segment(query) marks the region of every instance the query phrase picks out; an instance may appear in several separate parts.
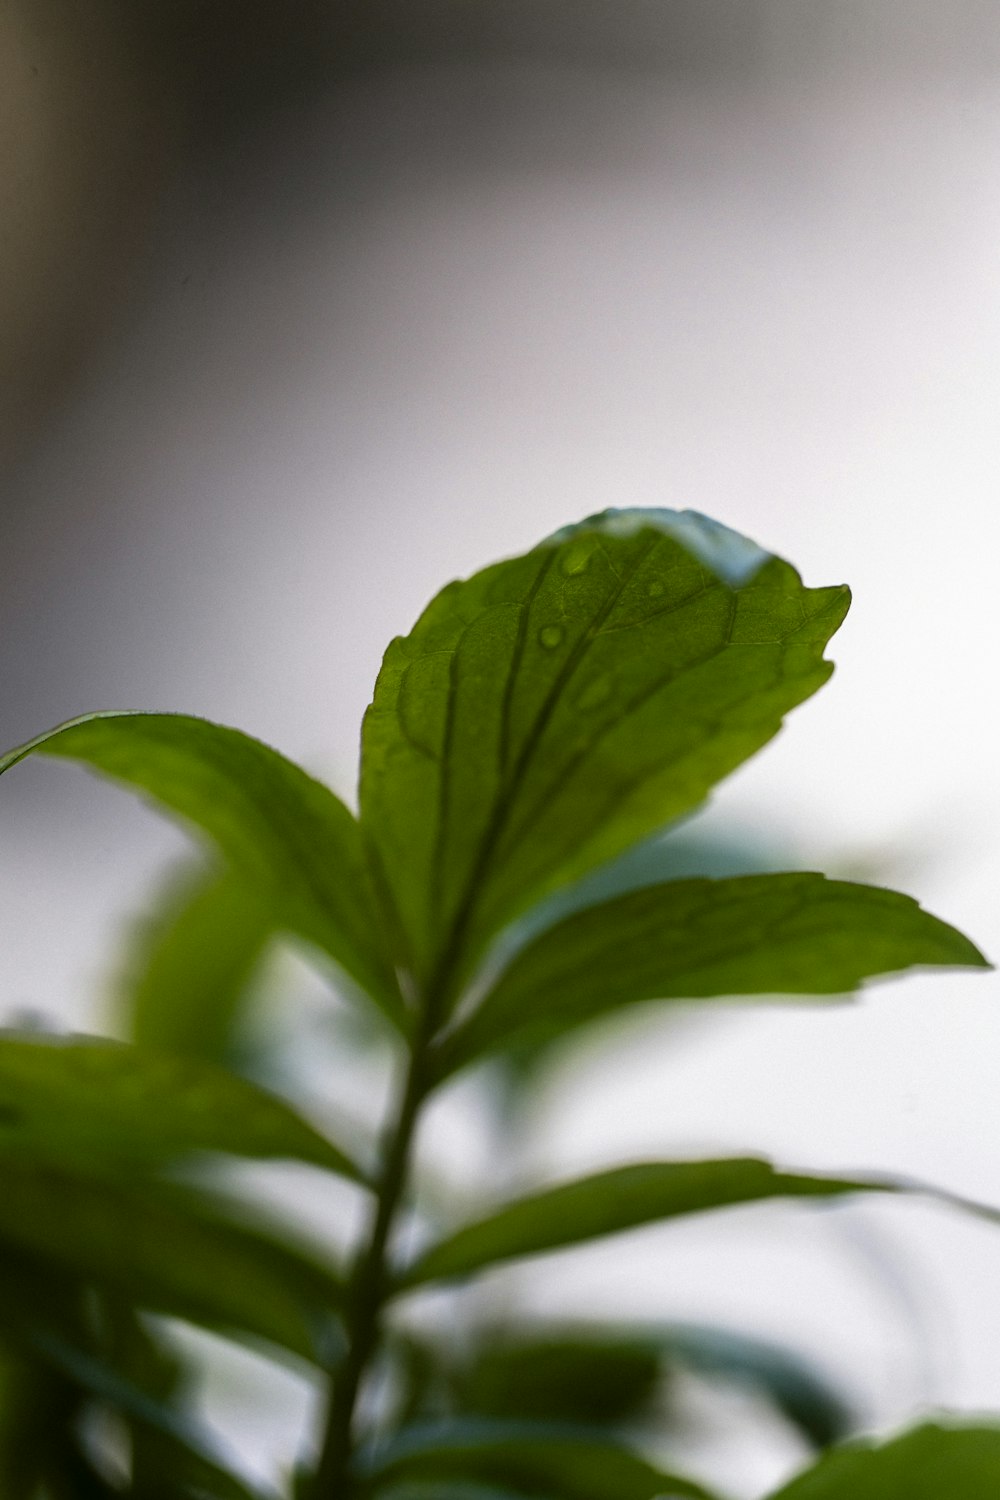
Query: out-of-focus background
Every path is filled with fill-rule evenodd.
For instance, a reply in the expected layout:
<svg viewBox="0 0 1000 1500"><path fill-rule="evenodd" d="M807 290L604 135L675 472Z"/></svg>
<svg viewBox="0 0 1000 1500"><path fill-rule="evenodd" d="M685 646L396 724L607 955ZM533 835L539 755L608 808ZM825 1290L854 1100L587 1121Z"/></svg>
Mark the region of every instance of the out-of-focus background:
<svg viewBox="0 0 1000 1500"><path fill-rule="evenodd" d="M239 725L325 772L351 795L360 717L384 647L440 585L607 504L690 506L716 516L794 561L810 584L851 582L857 602L834 648L838 676L714 801L706 827L794 864L896 884L1000 954L1000 801L994 680L1000 467L1000 21L990 0L460 0L217 1L7 0L0 12L0 685L5 745L92 707L180 708ZM794 1165L903 1170L1000 1204L1000 1016L995 978L939 975L884 985L850 1008L723 1008L668 1027L637 1018L555 1076L539 1109L530 1165L549 1176L630 1155L715 1148L767 1151ZM1000 1239L988 1229L922 1204L857 1208L836 1217L759 1211L633 1235L624 1277L621 1245L578 1252L495 1285L525 1306L722 1319L811 1348L854 1388L868 1424L888 1427L926 1405L1000 1411ZM182 838L127 798L60 765L27 763L3 783L0 978L6 1020L41 1011L84 1030L108 1025L102 987L121 922ZM714 1440L706 1474L753 1498L796 1460L734 1407L728 1426L709 1405L690 1415ZM238 1436L249 1464L267 1473L306 1401L293 1383ZM483 1164L459 1101L436 1122L431 1144L473 1182ZM238 1380L218 1405L239 1435Z"/></svg>

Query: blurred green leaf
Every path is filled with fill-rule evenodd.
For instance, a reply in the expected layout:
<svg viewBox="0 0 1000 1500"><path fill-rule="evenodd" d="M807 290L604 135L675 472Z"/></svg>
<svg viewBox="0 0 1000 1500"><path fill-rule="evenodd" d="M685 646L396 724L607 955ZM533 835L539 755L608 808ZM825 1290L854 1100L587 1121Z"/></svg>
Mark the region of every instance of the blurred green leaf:
<svg viewBox="0 0 1000 1500"><path fill-rule="evenodd" d="M401 1361L411 1399L404 1409L407 1420L462 1414L496 1418L526 1418L610 1427L623 1423L633 1425L653 1415L664 1381L678 1370L690 1370L707 1379L735 1383L770 1402L814 1447L824 1447L848 1435L854 1423L844 1395L811 1363L785 1346L724 1328L691 1323L647 1324L542 1324L486 1326L474 1332L469 1353L457 1353L447 1341L405 1349Z"/></svg>
<svg viewBox="0 0 1000 1500"><path fill-rule="evenodd" d="M0 1244L39 1257L40 1264L67 1271L133 1301L137 1306L220 1330L263 1339L314 1363L328 1362L335 1332L331 1310L340 1303L341 1285L335 1274L290 1247L225 1215L203 1194L153 1183L99 1181L63 1169L6 1159L0 1165Z"/></svg>
<svg viewBox="0 0 1000 1500"><path fill-rule="evenodd" d="M537 1423L466 1420L404 1428L357 1469L367 1488L383 1494L390 1482L468 1480L562 1500L695 1500L710 1500L707 1491L695 1483L659 1470L623 1445L593 1436L587 1429Z"/></svg>
<svg viewBox="0 0 1000 1500"><path fill-rule="evenodd" d="M89 1395L106 1401L125 1415L152 1429L167 1442L176 1460L170 1467L182 1471L191 1484L203 1485L221 1500L254 1500L254 1493L222 1466L208 1439L198 1431L192 1421L164 1403L149 1396L120 1373L101 1361L75 1348L58 1335L37 1329L30 1337L31 1346L48 1363ZM161 1455L166 1451L161 1445Z"/></svg>
<svg viewBox="0 0 1000 1500"><path fill-rule="evenodd" d="M824 1448L848 1435L855 1420L844 1396L811 1362L780 1344L727 1329L697 1324L678 1323L654 1329L648 1337L669 1365L686 1367L708 1378L720 1378L733 1381L766 1397L814 1447Z"/></svg>
<svg viewBox="0 0 1000 1500"><path fill-rule="evenodd" d="M435 1481L391 1483L386 1487L379 1486L375 1492L381 1500L554 1500L551 1495L528 1494L524 1489L513 1490L500 1488L487 1483L447 1482Z"/></svg>
<svg viewBox="0 0 1000 1500"><path fill-rule="evenodd" d="M776 1493L771 1500L995 1500L1000 1493L1000 1427L967 1425L945 1426L934 1423L917 1428L879 1447L865 1442L829 1452L816 1465Z"/></svg>
<svg viewBox="0 0 1000 1500"><path fill-rule="evenodd" d="M117 1169L156 1166L193 1151L220 1152L254 1158L281 1158L313 1164L363 1183L361 1170L280 1098L207 1062L96 1038L18 1039L0 1036L0 1155L70 1164L96 1175Z"/></svg>
<svg viewBox="0 0 1000 1500"><path fill-rule="evenodd" d="M888 890L833 880L811 872L678 881L643 888L573 915L542 934L517 954L469 1019L444 1046L440 1066L447 1072L514 1038L545 1040L610 1010L640 1001L760 994L832 995L855 989L866 978L918 965L988 966L982 955L960 932L922 910L914 899Z"/></svg>
<svg viewBox="0 0 1000 1500"><path fill-rule="evenodd" d="M140 1045L220 1063L230 1063L240 1051L240 1037L251 979L274 932L274 911L230 870L204 870L200 867L176 873L160 896L155 913L138 924L129 944L124 971L117 986L117 1009L126 1033Z"/></svg>
<svg viewBox="0 0 1000 1500"><path fill-rule="evenodd" d="M607 512L437 595L408 636L390 644L364 724L361 783L362 822L400 917L417 978L453 990L490 937L539 899L579 878L701 802L710 787L775 735L785 713L825 683L832 669L821 653L849 606L846 588L805 589L793 568L691 512Z"/></svg>
<svg viewBox="0 0 1000 1500"><path fill-rule="evenodd" d="M83 1437L81 1421L87 1410L90 1395L64 1374L60 1364L32 1342L35 1335L63 1326L82 1333L83 1322L79 1284L57 1275L47 1275L35 1266L3 1252L0 1269L0 1495L6 1500L45 1496L45 1500L82 1500L92 1496L110 1497L113 1492L94 1468Z"/></svg>
<svg viewBox="0 0 1000 1500"><path fill-rule="evenodd" d="M0 1497L4 1500L20 1500L21 1496L36 1494L44 1463L43 1450L58 1425L60 1413L52 1410L47 1372L36 1361L28 1359L8 1346L5 1340L0 1346Z"/></svg>
<svg viewBox="0 0 1000 1500"><path fill-rule="evenodd" d="M619 1167L544 1190L506 1205L485 1219L462 1228L424 1253L401 1277L398 1286L405 1290L432 1280L461 1278L498 1262L562 1248L663 1219L779 1197L822 1200L837 1196L895 1188L888 1182L785 1173L758 1157L684 1162L648 1162Z"/></svg>
<svg viewBox="0 0 1000 1500"><path fill-rule="evenodd" d="M274 910L276 924L309 941L331 956L402 1027L406 1016L379 931L381 923L356 820L330 790L268 746L236 730L180 714L108 713L92 715L61 725L0 757L0 773L33 752L78 760L105 775L133 787L210 838L225 858Z"/></svg>
<svg viewBox="0 0 1000 1500"><path fill-rule="evenodd" d="M473 1359L453 1375L461 1410L481 1416L570 1422L588 1425L606 1425L633 1418L649 1404L660 1380L661 1360L658 1349L615 1331L585 1330L517 1335L514 1330L498 1330L492 1339L488 1333L481 1338Z"/></svg>

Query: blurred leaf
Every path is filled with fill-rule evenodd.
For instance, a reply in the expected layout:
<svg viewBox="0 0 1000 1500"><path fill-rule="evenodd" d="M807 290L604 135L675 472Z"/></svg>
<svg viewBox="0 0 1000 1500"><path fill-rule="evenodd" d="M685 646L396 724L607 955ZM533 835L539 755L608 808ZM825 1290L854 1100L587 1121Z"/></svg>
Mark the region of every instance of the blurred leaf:
<svg viewBox="0 0 1000 1500"><path fill-rule="evenodd" d="M550 1188L508 1204L487 1218L464 1227L429 1250L399 1278L403 1290L433 1280L459 1278L498 1262L561 1248L667 1218L779 1197L818 1199L895 1188L887 1182L784 1173L758 1157L685 1162L648 1162L619 1167Z"/></svg>
<svg viewBox="0 0 1000 1500"><path fill-rule="evenodd" d="M32 1347L50 1364L91 1396L103 1399L127 1416L153 1429L175 1452L179 1467L190 1482L204 1486L221 1500L254 1500L253 1492L221 1465L207 1438L198 1432L193 1423L165 1404L149 1396L112 1368L72 1346L55 1334L38 1330L31 1339Z"/></svg>
<svg viewBox="0 0 1000 1500"><path fill-rule="evenodd" d="M489 938L539 899L579 878L701 802L711 786L774 736L785 713L820 687L832 671L821 652L849 606L846 588L806 590L792 568L729 531L689 512L608 512L550 539L531 552L447 587L433 600L410 634L389 646L364 726L361 789L362 821L397 907L418 981L447 982L453 991Z"/></svg>
<svg viewBox="0 0 1000 1500"><path fill-rule="evenodd" d="M825 1455L816 1465L776 1493L771 1500L995 1500L1000 1493L1000 1426L945 1426L930 1423L878 1447L868 1443L852 1445Z"/></svg>
<svg viewBox="0 0 1000 1500"><path fill-rule="evenodd" d="M696 1324L675 1324L653 1331L651 1339L669 1365L682 1365L706 1377L728 1379L765 1396L814 1447L823 1448L846 1437L854 1424L851 1411L841 1392L808 1361L785 1346L726 1329Z"/></svg>
<svg viewBox="0 0 1000 1500"><path fill-rule="evenodd" d="M122 1021L131 1039L140 1045L227 1064L239 1051L239 1036L252 976L274 931L273 911L241 879L228 870L206 872L185 867L162 894L157 911L138 927L131 941L117 999Z"/></svg>
<svg viewBox="0 0 1000 1500"><path fill-rule="evenodd" d="M848 1435L854 1423L843 1395L811 1363L779 1344L721 1328L697 1324L544 1324L483 1327L474 1334L471 1354L457 1357L448 1344L420 1346L420 1356L409 1380L425 1398L404 1408L408 1420L461 1413L494 1418L523 1418L605 1426L636 1421L652 1414L664 1378L683 1368L707 1378L736 1383L772 1403L811 1444L822 1448Z"/></svg>
<svg viewBox="0 0 1000 1500"><path fill-rule="evenodd" d="M198 1378L174 1345L168 1344L160 1333L151 1331L143 1317L127 1304L104 1295L99 1299L99 1360L95 1376L85 1366L76 1371L128 1423L131 1473L129 1493L147 1500L173 1500L179 1496L208 1496L220 1500L245 1494L245 1488L216 1457L214 1440L203 1430L192 1409L191 1384ZM108 1367L112 1376L127 1388L109 1386L101 1380ZM152 1410L142 1404L152 1399Z"/></svg>
<svg viewBox="0 0 1000 1500"><path fill-rule="evenodd" d="M988 966L979 951L960 932L922 910L913 898L882 889L827 879L816 873L750 875L726 880L683 880L647 887L573 915L539 936L516 956L469 1019L443 1049L441 1069L449 1071L523 1033L544 1040L609 1010L640 1001L777 993L832 995L855 989L863 979L917 965Z"/></svg>
<svg viewBox="0 0 1000 1500"><path fill-rule="evenodd" d="M552 1500L552 1496L530 1495L523 1489L514 1490L498 1488L487 1483L443 1482L435 1480L426 1482L391 1483L386 1487L379 1486L375 1492L381 1500Z"/></svg>
<svg viewBox="0 0 1000 1500"><path fill-rule="evenodd" d="M232 865L274 910L276 924L311 942L330 955L402 1027L405 1018L397 986L379 935L380 920L356 821L331 791L271 748L238 731L181 714L111 713L86 716L57 727L0 757L0 773L33 752L79 760L103 774L133 787L208 836Z"/></svg>
<svg viewBox="0 0 1000 1500"><path fill-rule="evenodd" d="M331 1309L339 1304L342 1288L333 1273L286 1245L223 1216L205 1196L151 1183L102 1182L55 1168L6 1160L0 1163L0 1243L40 1257L40 1263L65 1270L134 1301L140 1307L206 1326L266 1340L316 1364L328 1361L333 1334Z"/></svg>
<svg viewBox="0 0 1000 1500"><path fill-rule="evenodd" d="M691 1481L660 1471L625 1446L592 1436L587 1429L525 1422L495 1422L469 1420L410 1427L397 1434L366 1463L359 1464L360 1476L378 1493L384 1493L390 1482L470 1480L561 1500L670 1500L711 1500L706 1491Z"/></svg>
<svg viewBox="0 0 1000 1500"><path fill-rule="evenodd" d="M59 1037L29 1040L0 1037L0 1154L68 1163L97 1175L118 1168L154 1166L194 1151L222 1152L254 1158L280 1158L307 1162L363 1183L361 1170L281 1099L209 1063L100 1039Z"/></svg>
<svg viewBox="0 0 1000 1500"><path fill-rule="evenodd" d="M484 1337L470 1363L454 1375L461 1411L487 1417L572 1422L584 1425L608 1424L635 1417L651 1400L660 1379L661 1361L658 1349L610 1330L605 1336L597 1329L519 1336L512 1330L500 1330L495 1338Z"/></svg>
<svg viewBox="0 0 1000 1500"><path fill-rule="evenodd" d="M49 1383L46 1372L35 1363L4 1344L0 1344L0 1497L4 1500L16 1500L37 1492L46 1441L50 1442L60 1414L51 1409Z"/></svg>

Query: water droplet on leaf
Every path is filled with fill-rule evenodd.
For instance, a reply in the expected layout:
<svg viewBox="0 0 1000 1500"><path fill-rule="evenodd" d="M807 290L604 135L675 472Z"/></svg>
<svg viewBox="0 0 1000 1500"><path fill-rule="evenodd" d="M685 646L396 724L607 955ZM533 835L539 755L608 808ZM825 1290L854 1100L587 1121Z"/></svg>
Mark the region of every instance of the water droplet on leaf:
<svg viewBox="0 0 1000 1500"><path fill-rule="evenodd" d="M557 625L550 625L542 628L539 632L538 639L541 646L547 649L553 649L559 646L564 636L564 631L562 627Z"/></svg>

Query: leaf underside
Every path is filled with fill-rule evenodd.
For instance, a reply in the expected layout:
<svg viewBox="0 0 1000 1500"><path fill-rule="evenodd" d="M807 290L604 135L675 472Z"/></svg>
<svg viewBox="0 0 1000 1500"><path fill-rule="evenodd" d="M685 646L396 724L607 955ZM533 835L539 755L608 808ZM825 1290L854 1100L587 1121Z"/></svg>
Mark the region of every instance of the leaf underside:
<svg viewBox="0 0 1000 1500"><path fill-rule="evenodd" d="M672 1217L781 1197L820 1200L850 1194L894 1189L894 1184L862 1179L816 1176L778 1171L765 1160L749 1157L689 1162L648 1162L619 1167L544 1190L507 1205L487 1218L464 1227L426 1252L401 1278L399 1285L406 1289L432 1280L461 1278L499 1262L561 1248Z"/></svg>
<svg viewBox="0 0 1000 1500"><path fill-rule="evenodd" d="M986 966L986 960L960 932L922 910L911 897L874 887L832 880L811 872L669 882L633 891L602 905L579 911L547 930L518 953L470 1017L442 1047L440 1067L444 1073L514 1039L544 1041L605 1012L640 1001L762 994L829 995L853 991L863 979L917 965Z"/></svg>
<svg viewBox="0 0 1000 1500"><path fill-rule="evenodd" d="M806 589L790 565L761 553L752 575L733 582L704 564L651 513L631 527L608 514L530 552L447 587L429 606L409 635L389 645L364 725L361 782L362 825L408 943L407 959L419 982L456 990L491 937L544 895L578 878L700 803L712 786L774 735L785 713L820 687L832 669L821 653L849 607L847 588Z"/></svg>
<svg viewBox="0 0 1000 1500"><path fill-rule="evenodd" d="M362 1477L376 1480L377 1493L392 1492L390 1486L402 1482L437 1481L478 1481L520 1493L544 1495L556 1500L658 1500L676 1496L678 1500L711 1500L706 1490L691 1481L661 1471L624 1446L608 1439L594 1438L585 1428L571 1429L554 1425L463 1420L402 1430L381 1452L370 1469L361 1468Z"/></svg>
<svg viewBox="0 0 1000 1500"><path fill-rule="evenodd" d="M0 1156L70 1164L95 1175L155 1167L193 1152L218 1152L253 1158L293 1159L319 1166L361 1182L361 1170L278 1097L210 1063L97 1038L18 1039L0 1036Z"/></svg>
<svg viewBox="0 0 1000 1500"><path fill-rule="evenodd" d="M104 1182L56 1167L10 1160L3 1163L0 1175L0 1250L8 1245L16 1256L37 1256L39 1266L74 1275L133 1301L139 1307L213 1328L262 1339L316 1364L324 1355L331 1307L338 1305L342 1291L335 1277L279 1242L219 1215L205 1197L154 1183Z"/></svg>
<svg viewBox="0 0 1000 1500"><path fill-rule="evenodd" d="M238 731L182 714L100 713L59 726L0 758L1 773L32 752L72 759L133 788L207 837L275 913L275 924L325 951L401 1026L405 1021L356 820L330 790L265 744Z"/></svg>
<svg viewBox="0 0 1000 1500"><path fill-rule="evenodd" d="M125 1033L139 1045L223 1064L240 1057L247 1009L253 990L254 977L274 932L274 911L229 869L203 869L200 864L174 872L158 894L153 912L134 924L115 988L116 1014Z"/></svg>

